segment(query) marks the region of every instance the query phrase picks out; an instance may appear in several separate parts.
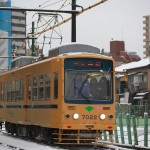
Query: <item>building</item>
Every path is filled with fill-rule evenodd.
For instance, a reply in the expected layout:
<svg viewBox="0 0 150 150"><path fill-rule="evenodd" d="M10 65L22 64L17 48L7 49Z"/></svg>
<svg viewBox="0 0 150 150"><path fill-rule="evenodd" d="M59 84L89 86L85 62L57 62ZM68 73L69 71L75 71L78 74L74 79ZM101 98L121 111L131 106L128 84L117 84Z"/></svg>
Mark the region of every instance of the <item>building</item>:
<svg viewBox="0 0 150 150"><path fill-rule="evenodd" d="M9 39L1 39L4 37L11 37L11 12L9 11L0 10L0 38L1 36L0 43L0 70L1 68L0 72L3 69L7 69L9 68L11 64L11 60L7 58L4 58L4 56L6 56L10 57L11 51L11 40ZM9 0L0 0L0 7L10 7L11 5L11 1Z"/></svg>
<svg viewBox="0 0 150 150"><path fill-rule="evenodd" d="M140 60L140 61L128 63L129 64L125 64L118 67L116 67L116 72L121 72L126 71L126 72L128 76L128 87L130 90L134 90L134 91L138 90L142 91L149 90L150 92L150 59L148 58L147 58ZM119 89L119 84L118 87Z"/></svg>
<svg viewBox="0 0 150 150"><path fill-rule="evenodd" d="M15 11L13 10L11 14L11 29L12 37L15 37L18 38L16 37L20 38L18 37L25 38L26 36L26 12L20 11ZM23 56L26 55L26 50L25 39L12 39L11 48L13 52L14 50L15 54L15 55L19 56Z"/></svg>
<svg viewBox="0 0 150 150"><path fill-rule="evenodd" d="M10 68L11 64L11 58L12 54L16 55L17 56L21 56L26 55L26 50L25 39L1 39L4 37L26 38L26 13L21 11L12 11L0 10L0 38L1 36L0 43L0 68L1 70ZM0 0L0 7L11 7L11 0ZM6 58L7 57L9 58Z"/></svg>
<svg viewBox="0 0 150 150"><path fill-rule="evenodd" d="M146 57L150 56L150 16L144 16L144 22L143 20L144 28L143 26L144 34L143 32L144 39L144 41L143 39L144 44L143 48L145 48L144 55L145 53Z"/></svg>
<svg viewBox="0 0 150 150"><path fill-rule="evenodd" d="M117 95L118 99L119 102L120 100L127 92L128 90L129 96L130 94L128 101L129 102L133 104L138 105L143 109L142 111L144 112L145 105L149 105L148 109L148 113L150 117L150 60L148 57L137 62L134 62L122 65L123 66L116 67L116 72L118 73L116 76L116 91L118 91ZM124 72L126 73L123 73Z"/></svg>
<svg viewBox="0 0 150 150"><path fill-rule="evenodd" d="M6 69L7 71L8 67L8 59L6 58L4 58L4 56L8 56L8 40L6 39L0 39L0 72ZM0 30L0 37L8 37L8 32Z"/></svg>
<svg viewBox="0 0 150 150"><path fill-rule="evenodd" d="M129 63L135 61L137 61L141 60L139 56L135 53L137 52L126 52L125 49L125 45L124 41L110 41L110 54L114 59L116 63L116 66L119 66L123 64Z"/></svg>

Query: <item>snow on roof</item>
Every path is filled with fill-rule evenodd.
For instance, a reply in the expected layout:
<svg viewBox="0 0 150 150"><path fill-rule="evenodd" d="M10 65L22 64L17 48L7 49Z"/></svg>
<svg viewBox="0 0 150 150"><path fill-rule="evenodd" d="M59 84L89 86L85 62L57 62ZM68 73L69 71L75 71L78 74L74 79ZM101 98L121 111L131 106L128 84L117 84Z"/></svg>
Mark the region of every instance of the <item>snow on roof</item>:
<svg viewBox="0 0 150 150"><path fill-rule="evenodd" d="M120 66L115 68L116 71L119 72L123 72L123 71L132 69L137 68L144 67L150 65L150 59L148 58L147 58L140 60L140 61L128 63L129 64L124 64Z"/></svg>

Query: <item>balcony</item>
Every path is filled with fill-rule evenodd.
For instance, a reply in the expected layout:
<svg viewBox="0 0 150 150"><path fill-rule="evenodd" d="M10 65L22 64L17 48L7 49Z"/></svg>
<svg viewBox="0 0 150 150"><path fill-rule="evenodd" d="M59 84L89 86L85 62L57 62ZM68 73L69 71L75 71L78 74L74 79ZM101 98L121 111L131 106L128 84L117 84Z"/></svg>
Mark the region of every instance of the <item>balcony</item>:
<svg viewBox="0 0 150 150"><path fill-rule="evenodd" d="M147 45L143 45L143 49L144 48L148 49L149 47L148 43Z"/></svg>
<svg viewBox="0 0 150 150"><path fill-rule="evenodd" d="M147 32L142 34L144 35L142 36L148 36L150 34Z"/></svg>
<svg viewBox="0 0 150 150"><path fill-rule="evenodd" d="M142 28L144 29L142 30L150 30L148 26L146 26Z"/></svg>
<svg viewBox="0 0 150 150"><path fill-rule="evenodd" d="M12 10L12 16L23 17L27 16L24 14L26 13L18 12L13 12Z"/></svg>

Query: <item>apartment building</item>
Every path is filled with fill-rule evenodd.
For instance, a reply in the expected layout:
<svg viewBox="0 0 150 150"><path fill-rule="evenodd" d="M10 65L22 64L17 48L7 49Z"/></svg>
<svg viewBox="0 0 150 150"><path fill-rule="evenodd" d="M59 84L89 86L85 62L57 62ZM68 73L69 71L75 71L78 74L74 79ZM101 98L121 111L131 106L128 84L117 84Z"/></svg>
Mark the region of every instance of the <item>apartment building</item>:
<svg viewBox="0 0 150 150"><path fill-rule="evenodd" d="M11 14L11 31L12 37L19 38L21 38L19 39L12 39L11 48L13 52L15 49L15 55L20 56L26 55L26 50L25 39L21 39L22 38L25 38L26 36L26 12L20 11L15 11L13 10Z"/></svg>
<svg viewBox="0 0 150 150"><path fill-rule="evenodd" d="M143 49L144 48L145 49L144 53L146 57L150 57L150 16L145 16L143 17L144 19L143 23L144 25L143 29L144 31L143 35L144 37L143 41L144 43Z"/></svg>
<svg viewBox="0 0 150 150"><path fill-rule="evenodd" d="M14 11L0 10L0 38L1 36L0 43L0 71L7 68L7 69L10 68L11 64L11 57L14 53L17 56L21 56L26 55L26 48L25 39L21 39L26 37L26 12L20 11ZM0 7L11 7L11 0L0 0ZM7 37L14 37L19 39L7 39ZM5 39L2 38L4 37Z"/></svg>

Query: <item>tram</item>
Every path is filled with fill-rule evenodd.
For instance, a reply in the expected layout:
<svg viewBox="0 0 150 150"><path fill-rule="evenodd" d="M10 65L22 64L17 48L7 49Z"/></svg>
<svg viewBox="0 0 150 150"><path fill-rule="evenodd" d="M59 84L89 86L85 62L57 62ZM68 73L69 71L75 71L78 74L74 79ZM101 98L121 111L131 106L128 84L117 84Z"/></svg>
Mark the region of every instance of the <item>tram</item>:
<svg viewBox="0 0 150 150"><path fill-rule="evenodd" d="M13 135L22 136L33 138L42 137L42 139L55 144L66 144L89 145L99 141L101 135L105 132L108 132L109 136L112 136L113 132L116 128L115 120L115 100L116 102L115 87L114 61L111 57L105 56L100 54L100 50L97 48L89 45L79 44L70 44L51 49L49 52L49 56L43 59L36 58L28 56L17 58L12 61L12 68L8 71L4 72L0 74L0 121L5 122L5 127L7 132Z"/></svg>

